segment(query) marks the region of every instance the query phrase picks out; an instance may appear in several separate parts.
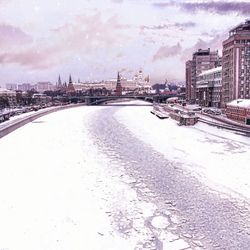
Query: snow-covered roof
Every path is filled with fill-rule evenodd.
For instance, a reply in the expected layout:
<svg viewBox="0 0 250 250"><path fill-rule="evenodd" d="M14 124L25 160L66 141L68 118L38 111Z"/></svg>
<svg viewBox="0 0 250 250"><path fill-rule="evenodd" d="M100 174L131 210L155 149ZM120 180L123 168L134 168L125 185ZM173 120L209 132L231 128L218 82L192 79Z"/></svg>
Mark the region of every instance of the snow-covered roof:
<svg viewBox="0 0 250 250"><path fill-rule="evenodd" d="M232 101L226 104L229 106L234 106L239 107L250 108L250 99L237 99Z"/></svg>
<svg viewBox="0 0 250 250"><path fill-rule="evenodd" d="M0 95L7 95L5 94L10 95L16 95L16 93L17 92L13 91L3 88L0 87Z"/></svg>

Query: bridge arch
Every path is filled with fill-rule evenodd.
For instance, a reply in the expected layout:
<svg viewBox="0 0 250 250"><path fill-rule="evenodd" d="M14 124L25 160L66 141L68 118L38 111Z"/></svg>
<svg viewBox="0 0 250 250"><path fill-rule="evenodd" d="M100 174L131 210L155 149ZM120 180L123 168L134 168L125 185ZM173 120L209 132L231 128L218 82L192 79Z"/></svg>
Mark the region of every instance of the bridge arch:
<svg viewBox="0 0 250 250"><path fill-rule="evenodd" d="M111 96L103 97L105 96L101 96L99 97L87 97L85 100L86 104L89 105L97 105L102 104L106 102L117 100L123 99L136 100L142 100L152 104L154 100L155 99L151 96L144 97L146 96Z"/></svg>

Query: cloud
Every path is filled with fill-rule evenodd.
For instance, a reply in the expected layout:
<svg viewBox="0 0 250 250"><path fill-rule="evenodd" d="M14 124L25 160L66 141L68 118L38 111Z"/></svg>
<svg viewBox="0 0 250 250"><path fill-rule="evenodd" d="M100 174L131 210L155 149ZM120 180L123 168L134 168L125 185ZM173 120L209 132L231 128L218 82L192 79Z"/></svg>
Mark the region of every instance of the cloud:
<svg viewBox="0 0 250 250"><path fill-rule="evenodd" d="M20 45L27 44L32 42L32 37L27 34L19 28L17 27L6 24L0 24L0 35L1 33L0 46L1 48L8 47L11 45Z"/></svg>
<svg viewBox="0 0 250 250"><path fill-rule="evenodd" d="M244 15L249 15L250 13L250 4L249 2L241 1L212 1L192 2L185 2L171 1L173 2L165 3L154 3L153 6L160 8L162 8L172 6L177 6L184 10L188 12L192 12L194 13L200 11L212 12L220 14L236 13Z"/></svg>
<svg viewBox="0 0 250 250"><path fill-rule="evenodd" d="M179 55L181 53L182 49L181 45L180 44L180 43L175 44L177 45L171 46L164 46L160 47L153 57L153 61L164 59L169 57Z"/></svg>
<svg viewBox="0 0 250 250"><path fill-rule="evenodd" d="M245 15L246 15L250 14L250 3L244 2L240 1L242 2L235 1L227 2L223 1L221 2L209 1L211 2L191 3L183 3L181 7L187 11L195 12L201 10L210 11L208 12L213 12L221 14L225 14L235 12Z"/></svg>
<svg viewBox="0 0 250 250"><path fill-rule="evenodd" d="M53 61L53 54L54 56L56 52L56 50L50 48L40 51L38 51L33 48L20 52L16 52L12 53L11 52L3 53L0 56L0 64L17 64L23 67L33 70L41 70L48 69L53 66L57 63L54 59Z"/></svg>
<svg viewBox="0 0 250 250"><path fill-rule="evenodd" d="M104 21L102 19L100 13L95 13L97 14L89 16L85 15L81 15L77 17L75 22L67 24L55 30L54 31L59 38L64 41L62 46L66 48L72 50L73 48L77 49L82 48L94 49L95 50L102 47L109 47L114 44L121 41L124 37L123 30L129 29L131 26L119 23L117 16L113 16Z"/></svg>
<svg viewBox="0 0 250 250"><path fill-rule="evenodd" d="M161 2L155 3L152 4L152 5L158 8L161 8L170 7L174 5L175 5L177 4L173 1L166 3Z"/></svg>
<svg viewBox="0 0 250 250"><path fill-rule="evenodd" d="M189 21L190 22L179 23L175 23L174 26L176 27L183 28L187 28L194 27L197 25L193 22Z"/></svg>
<svg viewBox="0 0 250 250"><path fill-rule="evenodd" d="M207 49L209 48L214 51L217 50L220 52L221 52L222 48L222 42L227 38L228 34L226 33L221 33L223 34L218 34L208 41L204 41L203 39L199 38L195 44L195 45L191 47L184 50L183 51L181 59L184 61L186 61L192 59L192 54L199 49Z"/></svg>
<svg viewBox="0 0 250 250"><path fill-rule="evenodd" d="M126 37L127 41L129 38L123 35L123 30L129 27L126 25L120 24L117 17L113 16L103 21L100 15L98 13L90 16L82 15L77 17L74 22L69 23L51 31L50 38L46 43L44 40L39 40L29 48L24 48L12 51L10 51L0 53L0 64L17 64L28 69L35 70L43 70L62 63L72 60L77 56L85 59L95 56L104 51L108 52L115 44L120 44L121 40ZM9 34L15 33L11 37L18 38L18 42L28 40L28 37L18 29L12 28L6 29L6 27L2 29Z"/></svg>
<svg viewBox="0 0 250 250"><path fill-rule="evenodd" d="M139 28L142 30L163 30L167 29L176 28L183 30L187 28L194 27L197 25L193 22L189 21L190 22L186 22L180 23L178 22L170 24L165 24L150 26L146 26L144 25Z"/></svg>

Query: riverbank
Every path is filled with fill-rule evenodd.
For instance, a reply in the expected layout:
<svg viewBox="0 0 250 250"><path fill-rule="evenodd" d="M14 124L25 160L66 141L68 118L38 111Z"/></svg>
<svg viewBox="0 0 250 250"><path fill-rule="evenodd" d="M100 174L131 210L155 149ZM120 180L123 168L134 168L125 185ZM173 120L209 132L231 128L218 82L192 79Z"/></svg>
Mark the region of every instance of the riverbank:
<svg viewBox="0 0 250 250"><path fill-rule="evenodd" d="M70 108L77 107L84 105L85 104L72 104L68 105L65 105L61 106L51 107L37 111L35 111L18 116L13 117L8 121L3 122L5 123L0 124L0 138L1 138L7 135L17 129L23 126L28 123L33 121L43 116L47 115L51 113Z"/></svg>

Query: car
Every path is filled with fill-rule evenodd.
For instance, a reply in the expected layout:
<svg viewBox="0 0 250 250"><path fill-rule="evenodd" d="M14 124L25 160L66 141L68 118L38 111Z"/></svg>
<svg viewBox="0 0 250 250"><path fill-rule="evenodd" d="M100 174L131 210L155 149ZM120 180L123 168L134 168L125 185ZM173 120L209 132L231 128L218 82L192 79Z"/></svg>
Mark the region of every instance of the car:
<svg viewBox="0 0 250 250"><path fill-rule="evenodd" d="M221 115L222 114L221 110L214 108L205 108L201 111L204 113L214 115Z"/></svg>

